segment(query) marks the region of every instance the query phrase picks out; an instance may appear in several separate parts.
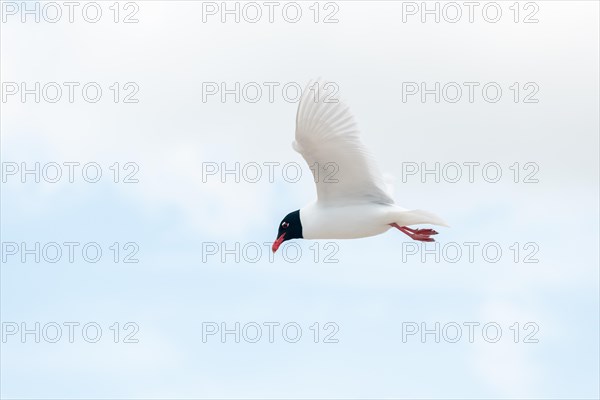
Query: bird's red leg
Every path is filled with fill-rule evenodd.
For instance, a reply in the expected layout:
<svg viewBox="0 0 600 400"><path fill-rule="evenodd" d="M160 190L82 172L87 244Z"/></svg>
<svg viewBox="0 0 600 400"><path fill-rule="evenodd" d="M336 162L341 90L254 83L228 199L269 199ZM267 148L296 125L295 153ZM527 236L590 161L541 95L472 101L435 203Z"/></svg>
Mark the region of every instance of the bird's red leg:
<svg viewBox="0 0 600 400"><path fill-rule="evenodd" d="M435 240L429 236L439 233L432 229L412 229L405 226L400 226L395 223L388 224L404 233L412 239L419 241L432 242Z"/></svg>

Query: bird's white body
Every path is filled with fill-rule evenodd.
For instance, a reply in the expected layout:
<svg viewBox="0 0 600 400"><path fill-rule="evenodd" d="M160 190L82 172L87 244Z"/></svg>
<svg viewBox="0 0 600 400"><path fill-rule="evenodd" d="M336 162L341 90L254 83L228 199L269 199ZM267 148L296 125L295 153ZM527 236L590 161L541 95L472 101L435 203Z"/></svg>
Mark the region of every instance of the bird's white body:
<svg viewBox="0 0 600 400"><path fill-rule="evenodd" d="M300 209L300 218L303 229L303 238L308 239L349 239L366 237L378 235L385 232L391 228L390 224L395 223L401 226L428 223L438 225L445 225L444 221L432 214L422 210L408 210L393 204L364 203L339 206L326 206L316 201Z"/></svg>
<svg viewBox="0 0 600 400"><path fill-rule="evenodd" d="M384 233L392 226L388 225L393 222L397 207L392 205L376 204L362 204L339 206L323 206L317 201L300 209L300 218L303 229L303 238L308 239L348 239L372 236Z"/></svg>

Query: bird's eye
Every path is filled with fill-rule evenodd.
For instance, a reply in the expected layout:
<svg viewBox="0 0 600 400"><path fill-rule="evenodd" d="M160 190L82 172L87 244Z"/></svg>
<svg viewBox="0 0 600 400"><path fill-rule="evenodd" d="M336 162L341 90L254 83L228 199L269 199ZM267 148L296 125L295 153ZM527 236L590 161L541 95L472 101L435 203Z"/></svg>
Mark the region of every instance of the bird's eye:
<svg viewBox="0 0 600 400"><path fill-rule="evenodd" d="M281 226L283 227L281 228L286 228L290 225L289 224L288 222L283 222Z"/></svg>

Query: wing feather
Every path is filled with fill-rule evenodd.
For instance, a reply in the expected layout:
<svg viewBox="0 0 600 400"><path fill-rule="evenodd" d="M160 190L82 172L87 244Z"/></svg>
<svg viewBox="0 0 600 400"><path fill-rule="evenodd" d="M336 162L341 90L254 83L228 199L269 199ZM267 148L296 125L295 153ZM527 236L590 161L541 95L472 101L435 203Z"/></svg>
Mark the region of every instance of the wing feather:
<svg viewBox="0 0 600 400"><path fill-rule="evenodd" d="M389 188L372 155L361 141L358 128L348 106L340 100L328 99L327 84L318 80L316 83L311 81L303 92L299 104L296 119L296 132L293 148L303 156L311 169L316 183L318 199L320 203L334 205L365 203L371 202L389 204L394 204Z"/></svg>

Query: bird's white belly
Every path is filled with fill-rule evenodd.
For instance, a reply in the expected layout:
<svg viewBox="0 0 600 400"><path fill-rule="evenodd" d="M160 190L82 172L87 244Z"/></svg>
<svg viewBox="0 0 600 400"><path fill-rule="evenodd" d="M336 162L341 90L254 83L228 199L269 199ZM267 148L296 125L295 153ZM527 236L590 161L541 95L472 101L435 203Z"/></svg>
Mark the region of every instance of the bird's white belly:
<svg viewBox="0 0 600 400"><path fill-rule="evenodd" d="M359 238L377 235L382 233L390 229L389 223L394 221L389 217L396 206L377 204L369 204L338 206L322 206L314 203L300 210L300 215L303 231L303 237L306 239L344 239Z"/></svg>

